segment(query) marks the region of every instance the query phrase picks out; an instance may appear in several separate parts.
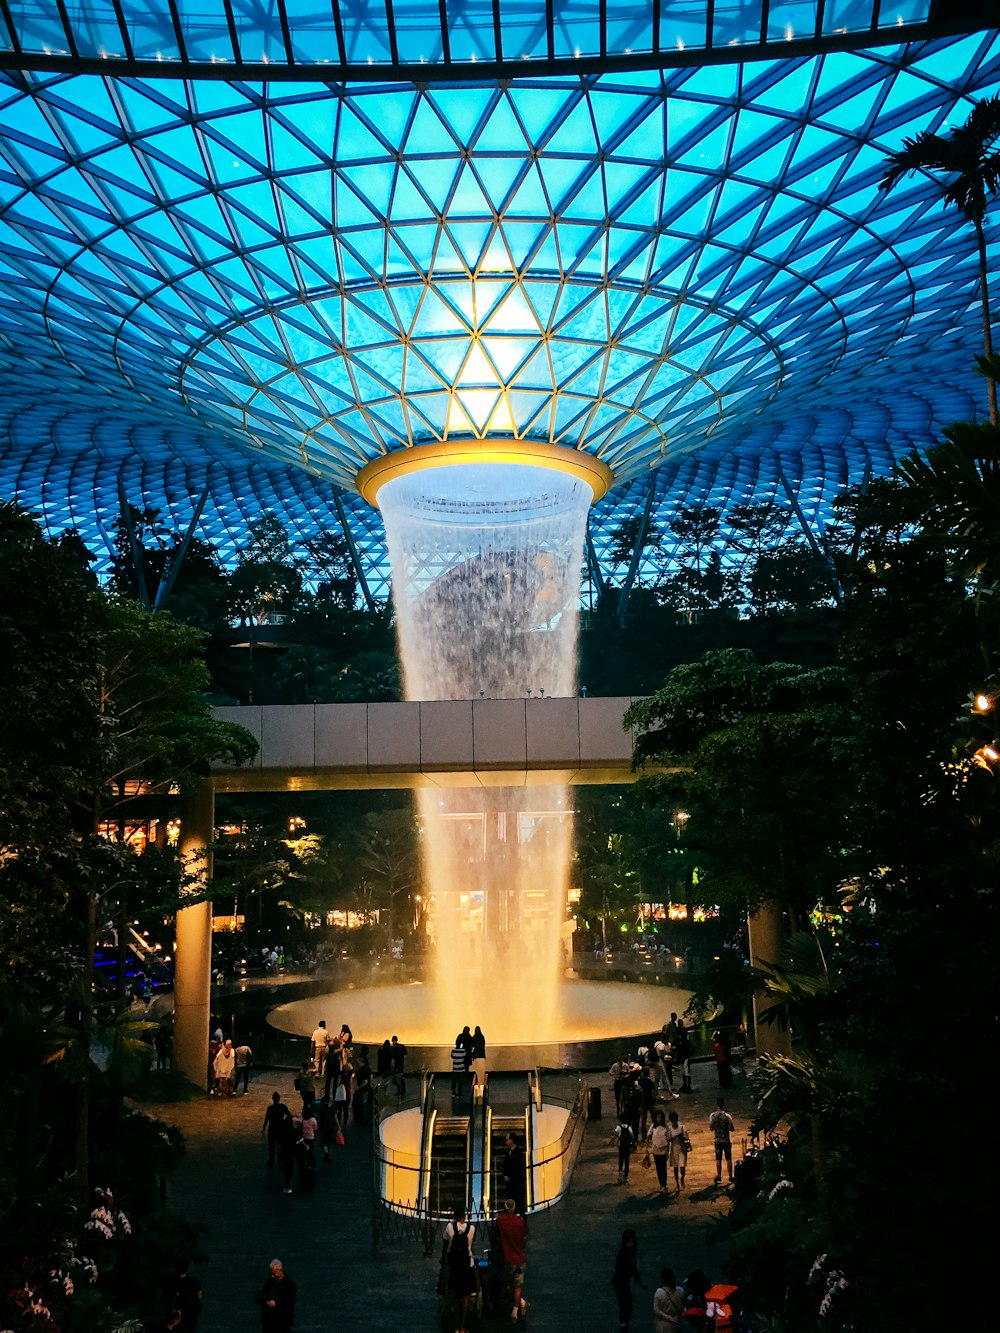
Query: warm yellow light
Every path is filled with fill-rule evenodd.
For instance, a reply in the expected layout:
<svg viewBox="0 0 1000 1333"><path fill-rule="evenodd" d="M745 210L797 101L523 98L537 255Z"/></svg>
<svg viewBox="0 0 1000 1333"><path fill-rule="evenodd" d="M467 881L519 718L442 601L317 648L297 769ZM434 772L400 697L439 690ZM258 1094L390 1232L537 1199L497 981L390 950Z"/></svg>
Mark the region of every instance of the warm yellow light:
<svg viewBox="0 0 1000 1333"><path fill-rule="evenodd" d="M383 455L367 464L356 476L355 485L364 499L376 507L378 492L387 481L421 470L465 464L516 464L541 467L571 475L587 483L593 492L595 502L604 496L615 479L611 470L601 459L582 451L539 441L474 439L465 438L410 447ZM456 394L457 400L468 396L468 390ZM449 430L453 424L449 417Z"/></svg>
<svg viewBox="0 0 1000 1333"><path fill-rule="evenodd" d="M990 711L992 704L992 699L984 694L978 694L975 698L975 711L982 713Z"/></svg>

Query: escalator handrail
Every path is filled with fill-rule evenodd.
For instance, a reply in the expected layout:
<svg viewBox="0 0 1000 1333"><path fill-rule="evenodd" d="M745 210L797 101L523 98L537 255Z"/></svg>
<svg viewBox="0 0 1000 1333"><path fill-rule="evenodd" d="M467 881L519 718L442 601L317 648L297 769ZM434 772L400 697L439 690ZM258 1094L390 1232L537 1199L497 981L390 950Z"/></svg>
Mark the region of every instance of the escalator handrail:
<svg viewBox="0 0 1000 1333"><path fill-rule="evenodd" d="M435 1080L434 1073L425 1075L426 1080L421 1110L422 1116L417 1195L417 1208L422 1214L429 1211L431 1163L434 1129L436 1124L437 1114L435 1103Z"/></svg>

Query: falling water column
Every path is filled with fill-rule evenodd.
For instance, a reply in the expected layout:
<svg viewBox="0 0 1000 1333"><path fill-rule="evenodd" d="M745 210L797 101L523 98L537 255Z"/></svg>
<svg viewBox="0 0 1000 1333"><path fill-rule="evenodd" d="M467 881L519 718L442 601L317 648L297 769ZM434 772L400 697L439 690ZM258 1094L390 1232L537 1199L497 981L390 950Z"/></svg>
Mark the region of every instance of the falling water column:
<svg viewBox="0 0 1000 1333"><path fill-rule="evenodd" d="M359 476L359 489L371 500L376 492L387 532L405 690L408 700L562 698L575 693L577 613L587 510L611 480L607 468L589 456L547 446L479 450L413 449L382 459ZM571 844L571 816L567 790L555 784L526 784L516 788L456 788L417 795L424 836L424 894L432 905L429 920L436 947L435 989L442 1033L468 1021L480 1021L494 1041L539 1041L552 1035Z"/></svg>

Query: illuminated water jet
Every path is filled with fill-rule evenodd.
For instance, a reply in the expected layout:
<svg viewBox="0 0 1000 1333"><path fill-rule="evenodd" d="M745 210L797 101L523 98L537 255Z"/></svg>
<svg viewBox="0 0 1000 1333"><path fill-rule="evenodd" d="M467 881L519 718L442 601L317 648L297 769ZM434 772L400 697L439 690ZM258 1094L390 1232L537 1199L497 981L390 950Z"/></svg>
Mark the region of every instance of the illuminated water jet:
<svg viewBox="0 0 1000 1333"><path fill-rule="evenodd" d="M588 507L611 479L607 469L591 457L544 445L485 450L473 443L456 450L441 445L389 455L359 475L358 490L379 504L385 522L406 697L411 700L566 697L575 693L578 603ZM510 788L456 787L417 791L428 927L434 941L434 1030L446 1031L476 1022L511 1041L543 1042L564 1037L558 1002L558 982L567 953L566 905L572 836L571 804L564 785Z"/></svg>

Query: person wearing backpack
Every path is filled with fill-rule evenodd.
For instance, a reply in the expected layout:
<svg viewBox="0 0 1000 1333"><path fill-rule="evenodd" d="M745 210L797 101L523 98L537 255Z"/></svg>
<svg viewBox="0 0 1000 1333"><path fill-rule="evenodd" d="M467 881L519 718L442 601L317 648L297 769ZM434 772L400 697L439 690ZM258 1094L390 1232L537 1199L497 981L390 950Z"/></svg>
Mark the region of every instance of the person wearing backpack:
<svg viewBox="0 0 1000 1333"><path fill-rule="evenodd" d="M636 1142L630 1125L622 1113L613 1135L617 1141L618 1157L618 1183L627 1183L628 1179L630 1163L630 1157Z"/></svg>
<svg viewBox="0 0 1000 1333"><path fill-rule="evenodd" d="M467 1221L464 1208L456 1208L453 1215L445 1230L442 1262L447 1271L447 1285L456 1303L456 1324L455 1333L466 1333L473 1301L477 1291L478 1277L472 1250L476 1227Z"/></svg>

